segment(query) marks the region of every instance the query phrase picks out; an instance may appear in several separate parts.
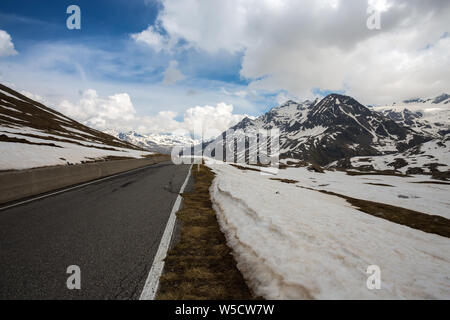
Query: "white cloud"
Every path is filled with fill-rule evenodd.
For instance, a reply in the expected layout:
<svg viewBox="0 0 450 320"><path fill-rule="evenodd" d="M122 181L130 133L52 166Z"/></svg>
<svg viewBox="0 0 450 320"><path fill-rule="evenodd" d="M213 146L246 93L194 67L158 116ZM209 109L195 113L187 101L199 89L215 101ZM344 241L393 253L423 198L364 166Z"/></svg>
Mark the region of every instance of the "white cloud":
<svg viewBox="0 0 450 320"><path fill-rule="evenodd" d="M251 82L250 88L273 91L287 90L290 94L304 98L312 96L312 89L343 90L366 103L382 103L417 96L430 96L450 89L450 72L449 44L450 38L441 36L450 30L450 2L446 0L367 0L319 0L214 0L206 1L190 0L173 2L162 1L164 7L157 19L157 25L163 30L168 43L177 43L181 40L187 42L187 46L206 51L213 54L221 50L243 53L241 75L248 79L258 79ZM369 30L366 25L368 4L381 11L381 30Z"/></svg>
<svg viewBox="0 0 450 320"><path fill-rule="evenodd" d="M191 132L199 133L203 132L205 135L205 139L213 138L236 124L246 117L248 115L243 115L233 114L233 106L225 103L219 103L216 107L212 106L204 106L202 107L198 106L188 109L185 113L183 127Z"/></svg>
<svg viewBox="0 0 450 320"><path fill-rule="evenodd" d="M234 94L239 97L244 98L248 95L247 91L243 90L238 90L240 91L236 91Z"/></svg>
<svg viewBox="0 0 450 320"><path fill-rule="evenodd" d="M166 85L172 85L179 81L183 81L186 77L177 69L178 63L177 61L173 60L171 60L169 65L167 69L165 70L164 75L163 84Z"/></svg>
<svg viewBox="0 0 450 320"><path fill-rule="evenodd" d="M120 93L104 98L99 97L96 91L91 89L83 91L81 99L77 102L73 103L67 100L62 101L57 108L59 111L68 116L87 125L100 129L112 128L125 129L130 129L129 125L135 118L135 114L136 112L129 96L127 93Z"/></svg>
<svg viewBox="0 0 450 320"><path fill-rule="evenodd" d="M132 130L136 130L143 133L157 133L196 134L201 135L202 131L207 133L205 138L212 138L236 124L248 115L233 114L233 106L225 103L219 103L215 106L196 106L186 110L183 121L176 121L178 113L171 111L160 111L154 116L139 116L136 111L132 103L130 96L126 93L115 94L104 98L99 96L96 91L91 88L82 92L81 98L76 102L71 102L67 100L63 100L57 105L56 109L66 115L82 123L100 130L109 129L113 129L125 131Z"/></svg>
<svg viewBox="0 0 450 320"><path fill-rule="evenodd" d="M2 30L0 30L0 57L5 56L9 56L17 54L17 52L14 47L11 37L6 31Z"/></svg>
<svg viewBox="0 0 450 320"><path fill-rule="evenodd" d="M195 135L196 138L200 138L203 134L203 139L211 139L216 137L220 134L244 119L248 115L242 114L233 114L233 106L222 102L214 106L204 105L206 106L197 106L187 109L184 114L182 122L175 120L177 113L169 111L163 111L152 117L141 117L137 119L137 125L135 125L137 131L145 133L171 133L181 135Z"/></svg>
<svg viewBox="0 0 450 320"><path fill-rule="evenodd" d="M149 26L148 28L139 33L133 34L131 36L135 41L143 43L153 48L157 52L164 50L169 50L169 42L168 38L163 36L158 29L153 26Z"/></svg>

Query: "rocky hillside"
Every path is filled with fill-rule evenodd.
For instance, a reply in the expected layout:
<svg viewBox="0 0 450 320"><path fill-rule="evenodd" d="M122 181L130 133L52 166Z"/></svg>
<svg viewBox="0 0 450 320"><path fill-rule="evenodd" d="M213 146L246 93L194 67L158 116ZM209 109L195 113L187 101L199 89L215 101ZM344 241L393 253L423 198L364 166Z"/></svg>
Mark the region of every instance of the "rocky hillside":
<svg viewBox="0 0 450 320"><path fill-rule="evenodd" d="M83 125L48 107L21 94L5 86L0 84L0 151L2 155L0 159L0 170L21 169L52 165L60 165L119 158L140 157L146 154L137 146Z"/></svg>
<svg viewBox="0 0 450 320"><path fill-rule="evenodd" d="M351 97L337 94L332 94L319 101L307 101L300 103L289 101L273 109L254 120L247 118L232 128L236 132L233 137L237 140L242 139L243 131L248 135L256 134L261 128L267 130L275 128L280 129L280 154L282 158L291 158L303 160L321 165L326 165L336 160L358 156L374 156L402 152L410 148L432 139L430 135L415 131L385 115L364 106ZM242 154L237 156L243 158Z"/></svg>

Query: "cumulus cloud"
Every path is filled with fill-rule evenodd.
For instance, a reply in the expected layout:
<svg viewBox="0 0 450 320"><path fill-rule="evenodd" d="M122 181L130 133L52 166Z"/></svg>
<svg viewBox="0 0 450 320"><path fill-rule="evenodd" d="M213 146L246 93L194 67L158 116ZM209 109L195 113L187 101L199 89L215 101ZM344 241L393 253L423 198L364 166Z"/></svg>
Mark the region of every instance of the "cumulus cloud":
<svg viewBox="0 0 450 320"><path fill-rule="evenodd" d="M169 65L167 69L165 70L164 75L163 84L166 85L172 85L179 81L183 81L186 77L177 69L178 63L177 61L173 60L171 60Z"/></svg>
<svg viewBox="0 0 450 320"><path fill-rule="evenodd" d="M5 31L4 30L0 30L0 57L5 56L9 56L17 54L17 52L14 47L11 36Z"/></svg>
<svg viewBox="0 0 450 320"><path fill-rule="evenodd" d="M157 24L164 32L167 45L183 41L188 46L214 54L221 50L243 54L241 72L243 77L251 80L250 89L276 91L287 90L290 94L304 98L311 96L314 89L341 90L369 103L382 103L417 96L429 96L450 89L450 61L449 54L450 38L447 33L450 28L450 2L446 0L365 0L213 0L208 1L190 0L178 2L163 0L163 8L157 19ZM381 30L371 30L367 29L368 10L369 4L381 13Z"/></svg>
<svg viewBox="0 0 450 320"><path fill-rule="evenodd" d="M89 89L82 92L82 97L78 102L74 103L67 100L62 101L57 108L60 112L85 124L100 129L112 128L129 129L131 123L135 118L136 111L131 101L130 96L126 93L121 93L110 96L106 98L99 97L96 91L92 89Z"/></svg>
<svg viewBox="0 0 450 320"><path fill-rule="evenodd" d="M161 111L154 116L139 116L131 100L130 96L126 93L115 94L107 97L100 97L96 91L91 88L82 92L81 97L77 102L73 102L66 100L61 101L57 106L56 109L66 115L82 123L100 130L111 129L115 129L124 131L133 130L143 133L161 133L184 134L194 134L198 137L205 133L204 139L211 139L240 121L248 115L243 114L234 114L232 105L224 103L219 103L215 106L197 106L187 109L185 113L182 121L175 120L179 113L171 111Z"/></svg>

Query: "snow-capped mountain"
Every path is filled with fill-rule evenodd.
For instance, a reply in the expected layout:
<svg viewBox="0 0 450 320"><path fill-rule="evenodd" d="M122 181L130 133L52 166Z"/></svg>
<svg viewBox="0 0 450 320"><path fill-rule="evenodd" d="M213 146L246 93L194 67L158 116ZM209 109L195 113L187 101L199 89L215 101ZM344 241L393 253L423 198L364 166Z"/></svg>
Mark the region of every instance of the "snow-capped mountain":
<svg viewBox="0 0 450 320"><path fill-rule="evenodd" d="M5 86L0 84L0 170L22 169L45 166L70 164L108 159L127 158L137 158L150 153L141 151L139 147L127 142L122 141L114 137L81 124L48 107L25 96Z"/></svg>
<svg viewBox="0 0 450 320"><path fill-rule="evenodd" d="M320 101L307 101L300 103L289 101L275 108L254 120L247 118L230 129L236 130L234 136L237 140L242 139L244 131L246 135L253 134L262 129L269 130L277 127L280 131L280 157L299 159L324 165L336 160L362 155L373 156L400 152L432 139L425 134L416 132L384 115L380 112L376 112L364 106L351 97L332 93ZM239 158L246 155L238 155Z"/></svg>
<svg viewBox="0 0 450 320"><path fill-rule="evenodd" d="M450 94L443 94L433 98L423 99L422 98L406 100L401 103L396 103L386 106L375 107L374 110L382 113L396 122L407 126L416 131L439 138L444 136L450 133Z"/></svg>
<svg viewBox="0 0 450 320"><path fill-rule="evenodd" d="M191 138L187 136L167 134L151 134L147 135L138 133L134 131L124 132L117 131L117 130L110 129L103 131L106 133L115 137L120 140L128 142L150 151L154 152L165 153L170 153L172 148L175 146L188 146L195 145L200 143L200 141Z"/></svg>

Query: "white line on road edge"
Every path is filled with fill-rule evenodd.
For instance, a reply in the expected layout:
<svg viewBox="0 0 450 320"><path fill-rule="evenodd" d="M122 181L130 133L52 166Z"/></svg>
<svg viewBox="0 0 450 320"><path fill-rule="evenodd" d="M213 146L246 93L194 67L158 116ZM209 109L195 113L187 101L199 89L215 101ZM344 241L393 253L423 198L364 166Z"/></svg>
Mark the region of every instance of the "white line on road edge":
<svg viewBox="0 0 450 320"><path fill-rule="evenodd" d="M71 187L47 194L16 203L3 207L0 207L0 211L8 209L17 206L45 198L62 193L69 191L89 185L95 183L110 179L127 174L142 170L159 163L153 163L155 164L146 165L146 166L127 171L117 174L98 179Z"/></svg>
<svg viewBox="0 0 450 320"><path fill-rule="evenodd" d="M171 240L176 220L176 213L179 209L181 205L182 199L181 195L184 191L189 179L193 165L191 165L187 176L180 190L170 215L163 235L157 252L152 265L142 292L139 299L142 300L153 300L155 299L159 284L159 280L163 270L165 264L164 260L166 257L167 253Z"/></svg>

